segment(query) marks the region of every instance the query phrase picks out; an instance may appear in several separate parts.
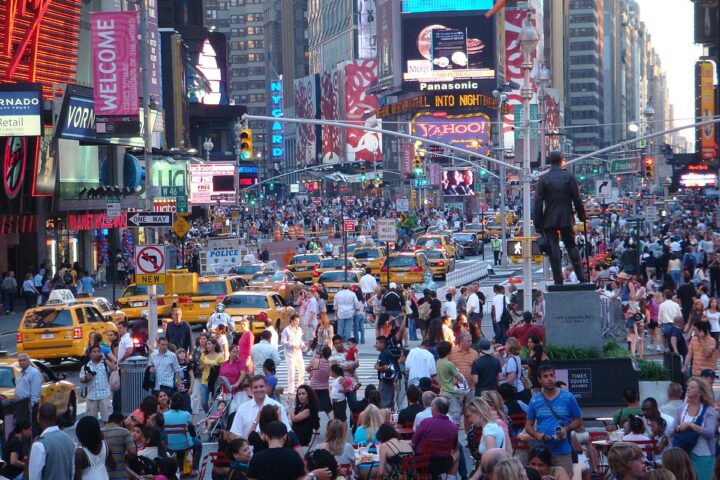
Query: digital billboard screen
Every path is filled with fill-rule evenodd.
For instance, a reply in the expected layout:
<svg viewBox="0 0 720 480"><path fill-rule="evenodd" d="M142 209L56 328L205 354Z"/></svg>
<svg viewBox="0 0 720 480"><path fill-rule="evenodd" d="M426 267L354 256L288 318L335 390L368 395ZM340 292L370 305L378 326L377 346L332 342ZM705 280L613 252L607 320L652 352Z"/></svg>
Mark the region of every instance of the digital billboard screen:
<svg viewBox="0 0 720 480"><path fill-rule="evenodd" d="M231 164L209 164L190 164L190 202L195 205L224 204L235 203L235 192L234 183L235 167Z"/></svg>
<svg viewBox="0 0 720 480"><path fill-rule="evenodd" d="M402 13L423 13L455 11L467 11L488 10L493 7L493 0L402 0Z"/></svg>
<svg viewBox="0 0 720 480"><path fill-rule="evenodd" d="M453 13L433 16L421 15L402 15L403 78L405 89L432 92L467 90L476 90L480 88L483 81L495 81L494 29L493 20L480 15L472 15Z"/></svg>
<svg viewBox="0 0 720 480"><path fill-rule="evenodd" d="M475 196L474 185L474 172L469 169L451 169L451 170L442 170L440 182L441 191L444 196Z"/></svg>

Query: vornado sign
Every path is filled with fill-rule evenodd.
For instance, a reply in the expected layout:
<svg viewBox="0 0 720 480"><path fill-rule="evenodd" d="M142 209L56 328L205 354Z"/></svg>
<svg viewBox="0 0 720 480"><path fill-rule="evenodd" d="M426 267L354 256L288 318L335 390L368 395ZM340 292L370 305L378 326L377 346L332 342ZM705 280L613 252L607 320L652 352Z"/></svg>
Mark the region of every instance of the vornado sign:
<svg viewBox="0 0 720 480"><path fill-rule="evenodd" d="M12 137L35 136L41 135L41 113L42 109L40 100L41 94L40 86L31 84L8 84L0 86L0 137Z"/></svg>

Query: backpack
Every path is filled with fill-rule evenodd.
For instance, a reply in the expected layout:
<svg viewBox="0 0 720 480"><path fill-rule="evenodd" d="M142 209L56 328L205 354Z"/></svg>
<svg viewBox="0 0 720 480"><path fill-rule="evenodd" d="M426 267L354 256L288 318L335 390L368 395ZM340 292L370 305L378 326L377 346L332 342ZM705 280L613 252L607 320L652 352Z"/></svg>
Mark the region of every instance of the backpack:
<svg viewBox="0 0 720 480"><path fill-rule="evenodd" d="M136 456L130 467L135 472L141 475L158 475L158 467L156 461L155 461L143 456Z"/></svg>
<svg viewBox="0 0 720 480"><path fill-rule="evenodd" d="M427 322L430 318L431 313L431 309L430 302L425 301L427 302L422 303L418 308L418 316L421 321L423 321Z"/></svg>
<svg viewBox="0 0 720 480"><path fill-rule="evenodd" d="M69 285L73 283L73 277L69 270L66 270L66 271L63 276L63 282L67 285Z"/></svg>

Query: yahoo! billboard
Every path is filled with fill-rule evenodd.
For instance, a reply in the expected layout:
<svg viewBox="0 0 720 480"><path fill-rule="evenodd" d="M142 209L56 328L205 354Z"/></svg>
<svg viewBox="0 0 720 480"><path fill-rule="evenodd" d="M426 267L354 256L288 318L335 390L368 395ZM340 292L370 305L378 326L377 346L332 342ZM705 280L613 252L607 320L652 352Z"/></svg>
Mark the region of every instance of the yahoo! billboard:
<svg viewBox="0 0 720 480"><path fill-rule="evenodd" d="M491 122L489 117L482 113L476 113L460 115L450 115L440 112L425 112L416 114L412 121L412 133L417 136L428 138L478 152L485 155L491 154L490 135Z"/></svg>

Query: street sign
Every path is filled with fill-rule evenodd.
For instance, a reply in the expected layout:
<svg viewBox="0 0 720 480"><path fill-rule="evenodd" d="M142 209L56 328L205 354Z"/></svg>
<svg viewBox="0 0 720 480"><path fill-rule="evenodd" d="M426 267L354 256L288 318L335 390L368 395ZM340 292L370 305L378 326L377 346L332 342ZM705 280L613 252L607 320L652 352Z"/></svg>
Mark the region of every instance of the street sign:
<svg viewBox="0 0 720 480"><path fill-rule="evenodd" d="M379 219L377 224L378 238L379 241L388 242L397 242L397 236L396 219L391 218L389 219Z"/></svg>
<svg viewBox="0 0 720 480"><path fill-rule="evenodd" d="M346 232L354 232L355 228L355 220L353 219L346 219L344 222L344 227Z"/></svg>
<svg viewBox="0 0 720 480"><path fill-rule="evenodd" d="M409 199L405 197L401 198L396 201L396 210L399 212L404 213L409 211Z"/></svg>
<svg viewBox="0 0 720 480"><path fill-rule="evenodd" d="M113 219L119 217L121 214L121 202L117 199L107 199L106 215L107 219Z"/></svg>
<svg viewBox="0 0 720 480"><path fill-rule="evenodd" d="M139 285L153 285L164 284L166 268L165 253L165 245L143 245L135 247L135 262L136 268L135 283Z"/></svg>
<svg viewBox="0 0 720 480"><path fill-rule="evenodd" d="M640 156L636 158L619 159L612 160L610 168L610 174L613 175L626 174L639 172L641 164Z"/></svg>
<svg viewBox="0 0 720 480"><path fill-rule="evenodd" d="M355 196L347 196L344 198L346 206L351 206L355 205Z"/></svg>
<svg viewBox="0 0 720 480"><path fill-rule="evenodd" d="M213 215L217 218L222 218L226 217L227 213L226 209L224 207L220 206L215 206L213 209Z"/></svg>
<svg viewBox="0 0 720 480"><path fill-rule="evenodd" d="M153 213L149 212L136 212L127 218L128 227L155 227L172 226L172 213L166 212L157 212Z"/></svg>
<svg viewBox="0 0 720 480"><path fill-rule="evenodd" d="M178 216L175 221L172 228L174 233L180 238L184 238L187 234L191 228L191 224L182 216Z"/></svg>
<svg viewBox="0 0 720 480"><path fill-rule="evenodd" d="M514 239L506 241L506 253L508 257L528 258L525 256L529 253L529 257L533 257L542 255L539 249L539 246L536 238L518 237ZM531 252L528 252L526 246L528 242L531 242Z"/></svg>
<svg viewBox="0 0 720 480"><path fill-rule="evenodd" d="M650 221L654 221L657 217L657 207L654 205L648 205L646 209L646 216Z"/></svg>
<svg viewBox="0 0 720 480"><path fill-rule="evenodd" d="M180 195L176 197L176 213L188 213L189 211L188 201L188 197L185 195Z"/></svg>
<svg viewBox="0 0 720 480"><path fill-rule="evenodd" d="M595 181L596 187L596 199L608 199L611 197L612 189L611 183L609 179L604 179Z"/></svg>
<svg viewBox="0 0 720 480"><path fill-rule="evenodd" d="M312 204L316 207L317 207L321 206L322 198L320 197L312 197Z"/></svg>
<svg viewBox="0 0 720 480"><path fill-rule="evenodd" d="M186 195L186 190L184 186L160 186L160 197L175 197L182 196Z"/></svg>

